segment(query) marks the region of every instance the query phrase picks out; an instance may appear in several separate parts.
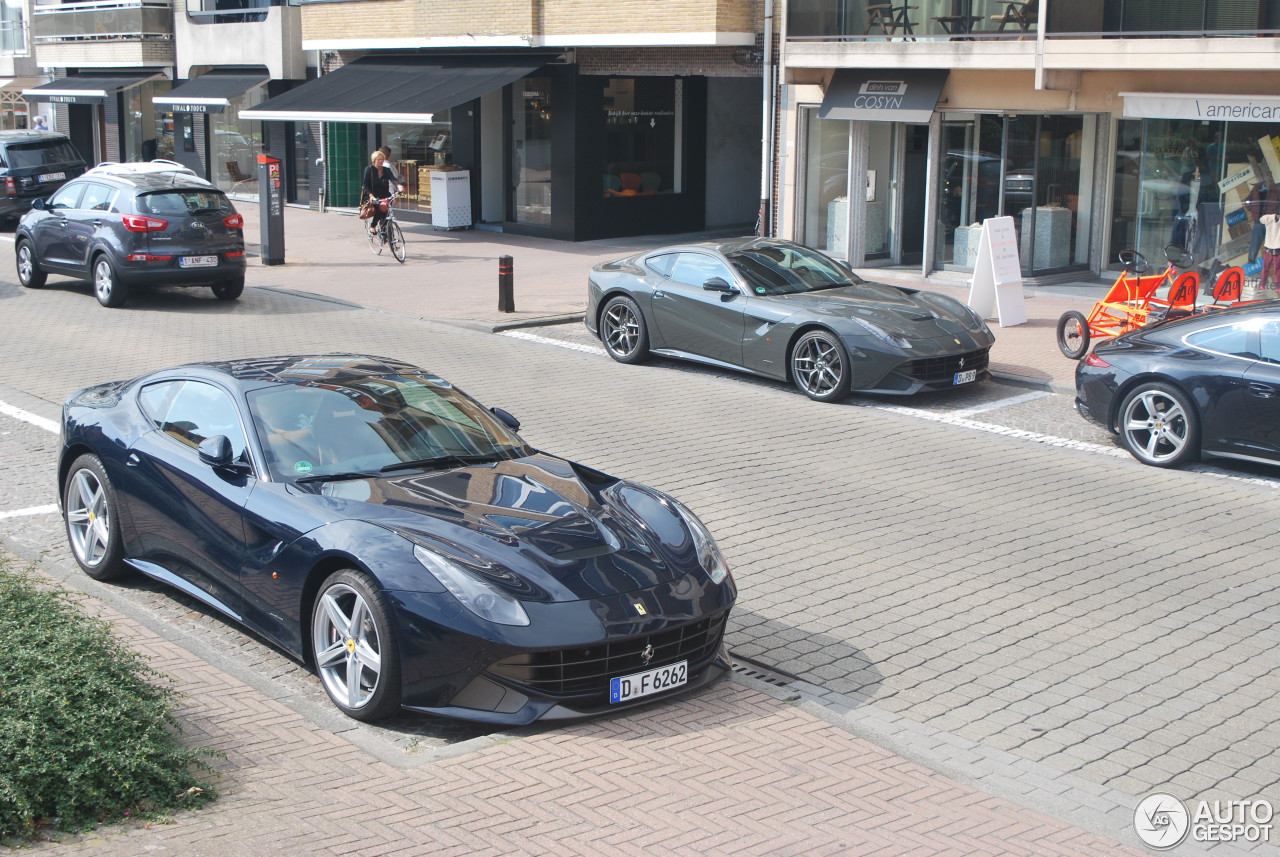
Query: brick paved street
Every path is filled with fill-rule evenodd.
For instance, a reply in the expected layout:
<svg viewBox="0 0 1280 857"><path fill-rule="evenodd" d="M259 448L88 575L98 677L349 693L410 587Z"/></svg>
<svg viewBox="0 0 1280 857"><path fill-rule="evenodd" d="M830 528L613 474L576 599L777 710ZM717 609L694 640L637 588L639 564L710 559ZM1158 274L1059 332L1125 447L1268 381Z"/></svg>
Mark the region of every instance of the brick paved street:
<svg viewBox="0 0 1280 857"><path fill-rule="evenodd" d="M196 740L237 750L226 762L227 794L214 808L153 830L109 834L99 853L133 854L156 846L177 853L483 853L486 846L509 853L593 853L659 848L676 853L967 853L1118 853L1115 843L1136 844L1129 825L1136 798L1161 787L1189 799L1265 797L1280 804L1279 597L1267 561L1280 548L1278 482L1268 475L1157 471L1097 445L1058 446L974 427L984 416L929 421L896 404L854 398L844 405L817 405L782 387L666 365L623 367L597 355L422 320L388 299L372 310L300 297L312 272L288 266L250 271L250 288L235 306L176 290L140 296L127 310L107 312L81 286L59 283L35 292L0 283L7 325L23 334L0 343L0 399L52 419L62 398L79 386L189 359L351 348L417 361L519 417L531 444L669 490L701 514L730 556L742 593L728 638L734 653L798 677L785 690L799 706L740 683L624 717L521 734L506 743L454 734L335 734L306 715L307 676L273 652L159 589L111 587L108 602L136 605L148 637L163 626L229 662L210 669L159 640L145 643L181 681L199 689L187 704ZM0 416L2 512L54 502L47 476L7 465L51 452L55 436ZM49 514L0 519L0 532L18 553L35 557L48 544L47 566L57 576L70 574L56 519ZM1042 350L1016 365L1063 375L1050 335ZM990 387L956 391L947 404L963 414L992 398ZM233 665L247 661L254 673L282 677L277 694L263 694L262 680L236 677ZM258 848L264 828L281 832L262 852ZM427 765L396 767L415 752ZM292 274L296 283L252 287ZM582 269L564 274L580 291Z"/></svg>

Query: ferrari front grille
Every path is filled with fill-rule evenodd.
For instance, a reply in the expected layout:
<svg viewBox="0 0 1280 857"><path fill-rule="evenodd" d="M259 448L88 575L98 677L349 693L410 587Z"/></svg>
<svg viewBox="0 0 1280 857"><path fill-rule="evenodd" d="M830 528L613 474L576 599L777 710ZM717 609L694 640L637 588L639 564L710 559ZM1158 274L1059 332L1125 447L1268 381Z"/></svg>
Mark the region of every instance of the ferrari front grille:
<svg viewBox="0 0 1280 857"><path fill-rule="evenodd" d="M982 349L961 354L932 358L923 358L910 361L907 365L907 372L913 379L927 384L951 381L956 373L965 371L976 370L980 376L989 366L989 349Z"/></svg>

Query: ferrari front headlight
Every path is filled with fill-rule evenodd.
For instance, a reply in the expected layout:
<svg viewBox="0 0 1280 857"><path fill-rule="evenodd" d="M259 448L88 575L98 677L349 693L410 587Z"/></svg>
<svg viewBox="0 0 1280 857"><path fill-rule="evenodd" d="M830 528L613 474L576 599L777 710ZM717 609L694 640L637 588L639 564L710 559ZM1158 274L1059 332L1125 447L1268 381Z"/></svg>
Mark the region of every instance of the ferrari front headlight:
<svg viewBox="0 0 1280 857"><path fill-rule="evenodd" d="M672 505L679 514L692 536L699 561L703 569L714 583L722 583L730 574L729 565L707 529L694 513L673 498L668 498Z"/></svg>
<svg viewBox="0 0 1280 857"><path fill-rule="evenodd" d="M518 600L481 580L456 563L420 545L414 544L414 556L461 604L478 617L497 624L516 626L526 626L531 623L526 612Z"/></svg>

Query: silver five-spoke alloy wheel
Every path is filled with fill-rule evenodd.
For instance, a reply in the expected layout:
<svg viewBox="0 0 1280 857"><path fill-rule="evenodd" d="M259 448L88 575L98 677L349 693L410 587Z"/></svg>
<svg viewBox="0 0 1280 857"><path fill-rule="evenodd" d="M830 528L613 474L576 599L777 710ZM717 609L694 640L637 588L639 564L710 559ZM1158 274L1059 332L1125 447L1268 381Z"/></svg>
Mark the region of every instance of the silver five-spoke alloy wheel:
<svg viewBox="0 0 1280 857"><path fill-rule="evenodd" d="M1127 449L1142 462L1160 467L1175 467L1199 456L1197 415L1182 393L1169 385L1161 383L1151 383L1138 388L1126 396L1121 408L1120 419L1120 431L1122 440Z"/></svg>
<svg viewBox="0 0 1280 857"><path fill-rule="evenodd" d="M342 570L329 577L319 592L313 613L312 630L312 648L316 668L332 701L347 714L360 720L377 720L399 709L400 691L398 652L387 608L378 590L367 575L351 570Z"/></svg>
<svg viewBox="0 0 1280 857"><path fill-rule="evenodd" d="M123 544L115 514L115 495L101 462L95 455L83 455L71 464L63 491L63 507L68 538L76 561L87 574L98 580L107 580L118 576L123 570Z"/></svg>
<svg viewBox="0 0 1280 857"><path fill-rule="evenodd" d="M119 281L109 260L104 255L100 255L94 263L93 274L93 282L95 295L100 304L106 307L118 307L123 305L127 296L125 287Z"/></svg>

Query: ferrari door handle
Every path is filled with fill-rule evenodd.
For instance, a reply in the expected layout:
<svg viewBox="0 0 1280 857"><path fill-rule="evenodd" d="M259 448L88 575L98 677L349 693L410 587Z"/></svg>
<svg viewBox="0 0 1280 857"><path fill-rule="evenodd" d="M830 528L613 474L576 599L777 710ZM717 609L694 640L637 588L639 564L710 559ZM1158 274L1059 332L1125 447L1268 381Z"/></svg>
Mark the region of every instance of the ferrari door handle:
<svg viewBox="0 0 1280 857"><path fill-rule="evenodd" d="M134 467L142 465L142 458L135 452L130 452L126 459L127 466Z"/></svg>
<svg viewBox="0 0 1280 857"><path fill-rule="evenodd" d="M653 297L656 299L661 299L665 297L665 293L659 290L654 292Z"/></svg>

